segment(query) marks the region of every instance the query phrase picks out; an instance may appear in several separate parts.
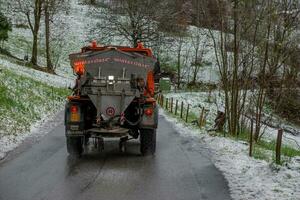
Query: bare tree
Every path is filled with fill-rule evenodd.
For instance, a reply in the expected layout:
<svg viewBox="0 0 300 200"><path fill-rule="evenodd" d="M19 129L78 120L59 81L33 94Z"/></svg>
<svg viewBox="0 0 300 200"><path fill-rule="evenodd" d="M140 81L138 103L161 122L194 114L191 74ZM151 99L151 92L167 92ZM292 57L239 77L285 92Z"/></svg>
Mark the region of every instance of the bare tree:
<svg viewBox="0 0 300 200"><path fill-rule="evenodd" d="M192 72L192 79L191 84L195 85L197 80L197 76L201 67L203 66L203 58L205 51L207 42L205 40L204 42L200 39L206 35L207 34L202 33L201 30L197 29L195 33L192 36L192 44L194 52L194 60L192 64L191 62Z"/></svg>
<svg viewBox="0 0 300 200"><path fill-rule="evenodd" d="M45 0L44 6L45 20L44 18L45 26L45 35L46 53L46 57L47 67L48 71L52 71L53 73L53 66L51 58L50 39L50 18L51 12L50 14L50 10L54 5L52 4L56 2L53 0Z"/></svg>
<svg viewBox="0 0 300 200"><path fill-rule="evenodd" d="M285 78L289 70L293 67L292 63L288 63L291 53L295 49L293 48L294 44L293 35L296 31L299 13L299 3L297 6L297 1L293 0L289 0L276 3L271 0L265 1L265 13L264 22L261 29L262 37L258 46L259 69L258 70L258 85L256 101L255 122L255 133L254 138L256 142L261 136L262 115L264 110L264 107L267 97L274 98L273 95L276 96L277 103L275 109L280 105L280 101L284 99L282 95L285 94L286 87ZM282 77L279 82L278 77Z"/></svg>
<svg viewBox="0 0 300 200"><path fill-rule="evenodd" d="M147 46L151 46L151 44L159 39L158 25L156 20L158 16L157 14L160 9L160 0L151 1L143 0L116 0L109 4L106 9L94 7L92 13L99 19L99 23L97 24L97 28L93 29L92 32L97 35L102 42L106 43L110 43L114 40L119 39L127 42L133 46L137 46L138 41L143 41Z"/></svg>
<svg viewBox="0 0 300 200"><path fill-rule="evenodd" d="M18 0L16 1L18 9L17 10L23 14L26 18L29 26L32 33L33 38L32 47L31 61L30 61L33 65L37 65L38 49L38 36L40 28L40 23L42 15L42 11L44 0L33 0L35 1L27 0Z"/></svg>
<svg viewBox="0 0 300 200"><path fill-rule="evenodd" d="M46 54L47 70L53 74L55 69L52 62L52 58L51 51L52 53L51 44L51 32L52 34L51 27L51 23L53 23L54 19L54 15L64 8L64 6L65 0L44 0L43 9L44 7L44 15L45 35L45 40Z"/></svg>
<svg viewBox="0 0 300 200"><path fill-rule="evenodd" d="M221 17L218 23L220 32L213 32L211 29L209 32L214 44L215 54L225 98L225 110L229 133L235 136L239 134L241 127L241 118L245 111L245 105L247 94L247 90L249 86L249 81L253 71L254 63L255 58L253 54L255 51L255 46L253 45L257 39L257 34L253 34L249 42L243 36L251 29L255 29L255 24L260 22L255 18L257 17L250 18L247 9L249 1L237 0L232 1L232 15L227 15L219 14ZM219 12L221 13L223 9L223 6L219 6ZM255 2L253 1L250 7L255 5ZM232 24L232 26L228 28L228 24ZM219 1L220 5L223 1Z"/></svg>

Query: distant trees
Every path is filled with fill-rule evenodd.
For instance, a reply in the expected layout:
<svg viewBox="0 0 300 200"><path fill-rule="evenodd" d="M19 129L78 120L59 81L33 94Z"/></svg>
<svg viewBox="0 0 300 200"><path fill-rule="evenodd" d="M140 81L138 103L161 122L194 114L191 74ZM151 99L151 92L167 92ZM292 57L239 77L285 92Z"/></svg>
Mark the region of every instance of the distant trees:
<svg viewBox="0 0 300 200"><path fill-rule="evenodd" d="M232 0L231 15L222 15L218 22L220 32L209 31L214 43L216 58L218 64L221 81L225 96L225 108L228 127L228 131L233 135L238 135L242 130L243 124L242 120L245 116L249 116L253 117L255 123L254 138L256 141L260 138L263 112L268 94L272 91L277 93L284 89L284 78L292 65L287 63L290 53L289 49L293 46L292 41L293 36L296 32L296 28L295 24L299 23L299 3L295 0L280 1L276 3L272 0L263 1L255 0ZM248 105L245 104L248 97L252 87L252 102ZM220 6L218 12L222 13L222 6ZM274 84L276 79L278 84ZM283 77L278 79L275 77Z"/></svg>
<svg viewBox="0 0 300 200"><path fill-rule="evenodd" d="M268 98L276 101L274 108L275 112L283 99L287 104L290 99L286 98L290 94L285 91L289 91L291 85L295 91L290 91L291 93L295 93L296 86L292 84L287 84L287 76L289 71L293 69L293 64L288 61L291 57L291 52L296 51L297 42L295 44L294 36L297 30L297 24L299 24L299 2L292 0L283 1L278 4L270 0L264 1L263 21L258 25L259 31L259 41L257 45L258 53L257 55L259 68L257 69L258 85L258 89L256 90L255 107L255 133L254 138L257 142L261 134L262 114L267 98Z"/></svg>
<svg viewBox="0 0 300 200"><path fill-rule="evenodd" d="M191 20L192 18L191 24L200 27L210 28L213 29L218 30L221 28L220 25L220 19L231 14L231 0L191 0L193 11L191 14ZM223 24L223 26L228 26L228 24Z"/></svg>
<svg viewBox="0 0 300 200"><path fill-rule="evenodd" d="M202 30L197 29L193 35L192 33L192 45L194 52L194 58L191 64L192 72L192 79L190 83L188 83L195 86L198 78L197 76L202 66L203 68L204 62L203 57L206 51L207 46L206 45L207 41L202 41L202 37L205 37L205 34L200 31Z"/></svg>
<svg viewBox="0 0 300 200"><path fill-rule="evenodd" d="M12 25L11 23L4 14L0 12L0 44L1 44L8 39L8 32L11 31L12 31Z"/></svg>
<svg viewBox="0 0 300 200"><path fill-rule="evenodd" d="M119 40L117 39L125 40L133 46L137 46L138 41L142 41L148 45L151 45L152 42L158 40L159 36L158 28L156 20L157 18L157 13L160 9L161 1L159 0L150 1L146 0L115 0L110 3L105 11L100 8L95 7L93 13L99 20L97 27L92 31L98 35L100 40L104 43L109 43L113 40Z"/></svg>
<svg viewBox="0 0 300 200"><path fill-rule="evenodd" d="M51 25L54 21L54 16L61 10L65 8L63 5L67 0L16 0L15 11L19 13L25 17L32 34L32 49L30 63L33 65L38 66L38 59L39 37L40 29L43 25L44 29L45 43L45 52L47 71L54 73L55 68L53 65L52 59L51 40L52 31L51 30Z"/></svg>

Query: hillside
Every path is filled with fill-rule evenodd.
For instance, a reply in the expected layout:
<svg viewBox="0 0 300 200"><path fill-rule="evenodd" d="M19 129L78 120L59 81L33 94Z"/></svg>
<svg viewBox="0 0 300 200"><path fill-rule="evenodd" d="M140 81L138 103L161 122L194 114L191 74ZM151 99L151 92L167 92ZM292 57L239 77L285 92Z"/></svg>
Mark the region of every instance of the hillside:
<svg viewBox="0 0 300 200"><path fill-rule="evenodd" d="M6 152L11 150L29 135L33 127L44 121L50 120L52 116L62 109L67 95L70 93L62 83L58 86L57 77L55 76L51 76L41 72L37 72L34 70L27 69L27 76L21 69L25 67L15 65L11 63L0 60L0 128L1 126L0 135L0 159L4 156Z"/></svg>

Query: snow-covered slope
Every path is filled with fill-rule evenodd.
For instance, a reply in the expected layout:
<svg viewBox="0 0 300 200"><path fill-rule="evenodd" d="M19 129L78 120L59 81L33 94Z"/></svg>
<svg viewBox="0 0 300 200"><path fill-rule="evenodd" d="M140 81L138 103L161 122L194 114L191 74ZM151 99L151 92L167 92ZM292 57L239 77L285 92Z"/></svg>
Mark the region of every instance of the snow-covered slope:
<svg viewBox="0 0 300 200"><path fill-rule="evenodd" d="M210 92L212 93L206 92L194 92L172 93L166 94L166 98L173 98L179 101L183 101L185 105L189 104L191 105L190 110L198 117L202 107L207 108L206 115L206 129L212 129L218 111L224 111L224 93L217 91ZM300 135L295 136L286 132L284 135L283 144L289 145L295 148L300 148ZM277 136L278 129L272 128L262 124L262 130L264 131L263 138L267 140L275 140ZM278 117L277 118L273 117L272 120L275 120L279 127L284 128L288 128L294 130L299 133L300 132L300 128L283 120ZM271 111L265 110L266 115L274 115ZM246 105L249 106L249 101L246 101ZM249 96L251 96L249 91Z"/></svg>
<svg viewBox="0 0 300 200"><path fill-rule="evenodd" d="M8 61L0 60L0 141L0 159L4 157L6 152L11 150L21 142L28 136L29 136L34 127L46 120L46 121L50 119L52 115L63 109L66 97L70 93L65 86L69 83L67 79L62 78L58 76L51 75L11 63Z"/></svg>
<svg viewBox="0 0 300 200"><path fill-rule="evenodd" d="M248 156L248 145L242 142L233 140L226 138L208 135L205 130L196 129L189 126L185 125L180 121L170 116L161 109L160 112L168 121L172 123L179 134L191 141L191 150L196 151L200 153L204 151L207 152L210 157L216 166L218 168L222 171L229 184L231 196L234 200L298 200L300 196L300 157L295 157L285 166L280 166L273 164L271 164L263 160L258 160ZM202 148L204 143L208 148Z"/></svg>
<svg viewBox="0 0 300 200"><path fill-rule="evenodd" d="M89 15L89 7L81 3L84 1L76 0L71 0L66 2L66 8L61 10L54 17L53 23L51 25L51 49L53 57L52 60L56 68L56 73L65 77L72 77L72 71L70 67L68 55L75 52L79 52L80 48L88 44L89 29L96 19ZM26 56L30 57L32 46L31 47L32 35L31 30L30 30L25 17L22 13L15 13L12 4L8 1L3 3L2 7L8 7L11 9L5 9L5 14L12 22L14 26L12 32L9 32L9 38L7 42L4 42L3 48L7 50L16 57L22 59ZM46 66L45 53L45 47L44 26L41 21L41 27L39 33L38 65L42 66Z"/></svg>

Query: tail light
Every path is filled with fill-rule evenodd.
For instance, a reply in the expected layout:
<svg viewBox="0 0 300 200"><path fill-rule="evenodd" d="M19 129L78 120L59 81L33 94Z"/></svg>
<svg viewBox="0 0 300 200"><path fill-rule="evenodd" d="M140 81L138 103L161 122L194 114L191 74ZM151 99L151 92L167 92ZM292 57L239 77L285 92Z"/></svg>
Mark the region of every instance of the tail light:
<svg viewBox="0 0 300 200"><path fill-rule="evenodd" d="M70 108L70 113L71 113L70 117L70 121L73 122L79 122L80 120L80 118L79 107L75 105L72 105Z"/></svg>
<svg viewBox="0 0 300 200"><path fill-rule="evenodd" d="M85 71L85 66L84 62L80 61L76 62L74 64L74 70L77 75L83 75Z"/></svg>
<svg viewBox="0 0 300 200"><path fill-rule="evenodd" d="M144 113L146 114L144 115L151 116L152 116L153 112L153 108L147 108L148 109L145 109Z"/></svg>
<svg viewBox="0 0 300 200"><path fill-rule="evenodd" d="M154 79L154 75L152 71L150 71L147 76L147 91L150 96L153 97L155 92L155 86Z"/></svg>
<svg viewBox="0 0 300 200"><path fill-rule="evenodd" d="M72 105L70 109L71 113L77 113L78 111L78 107L74 105Z"/></svg>

